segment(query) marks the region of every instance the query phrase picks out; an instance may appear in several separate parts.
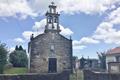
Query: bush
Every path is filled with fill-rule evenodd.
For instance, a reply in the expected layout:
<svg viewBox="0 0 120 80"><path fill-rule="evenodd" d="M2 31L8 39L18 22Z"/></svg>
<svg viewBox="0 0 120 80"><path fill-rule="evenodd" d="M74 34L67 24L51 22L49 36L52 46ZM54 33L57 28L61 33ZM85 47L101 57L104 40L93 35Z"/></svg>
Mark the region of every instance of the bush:
<svg viewBox="0 0 120 80"><path fill-rule="evenodd" d="M27 67L28 63L28 58L25 50L23 50L22 46L20 49L16 50L9 54L11 55L8 57L10 57L9 60L13 65L15 67Z"/></svg>
<svg viewBox="0 0 120 80"><path fill-rule="evenodd" d="M10 63L8 63L5 65L5 69L9 69L13 67L14 66Z"/></svg>

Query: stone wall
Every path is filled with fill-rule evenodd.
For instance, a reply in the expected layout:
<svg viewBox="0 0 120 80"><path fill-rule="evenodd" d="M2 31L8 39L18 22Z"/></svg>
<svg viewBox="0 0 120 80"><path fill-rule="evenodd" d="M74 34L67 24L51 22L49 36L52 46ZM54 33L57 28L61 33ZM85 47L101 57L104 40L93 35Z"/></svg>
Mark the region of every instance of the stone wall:
<svg viewBox="0 0 120 80"><path fill-rule="evenodd" d="M120 73L111 73L99 72L95 72L88 70L84 70L84 80L120 80Z"/></svg>
<svg viewBox="0 0 120 80"><path fill-rule="evenodd" d="M11 74L0 75L0 80L69 80L69 72L65 71L66 72L60 73L56 74L58 73L54 74L56 73L48 74L35 74L29 73L31 74L17 75L11 75L13 74L9 75Z"/></svg>

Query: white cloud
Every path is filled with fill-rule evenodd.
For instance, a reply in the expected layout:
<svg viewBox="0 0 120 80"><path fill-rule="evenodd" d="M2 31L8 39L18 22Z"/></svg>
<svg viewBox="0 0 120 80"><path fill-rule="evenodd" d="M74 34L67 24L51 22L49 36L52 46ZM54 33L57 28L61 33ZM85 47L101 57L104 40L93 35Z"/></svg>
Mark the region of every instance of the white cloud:
<svg viewBox="0 0 120 80"><path fill-rule="evenodd" d="M73 45L72 43L73 47L73 50L81 50L85 48L86 48L86 46L81 44L80 41L74 40L73 41Z"/></svg>
<svg viewBox="0 0 120 80"><path fill-rule="evenodd" d="M46 21L46 19L43 19L39 22L35 22L35 25L33 26L33 30L36 31L40 32L38 33L43 33L45 29ZM59 25L61 30L60 34L64 35L65 36L69 36L73 34L73 33L69 28L65 28L61 25Z"/></svg>
<svg viewBox="0 0 120 80"><path fill-rule="evenodd" d="M80 41L76 40L73 41L73 46L77 46L81 45Z"/></svg>
<svg viewBox="0 0 120 80"><path fill-rule="evenodd" d="M43 33L45 28L46 23L46 19L43 19L39 22L35 22L34 26L33 27L34 32L35 31L39 31L39 33Z"/></svg>
<svg viewBox="0 0 120 80"><path fill-rule="evenodd" d="M68 14L72 14L82 12L87 14L102 13L103 13L108 10L113 9L116 7L115 4L120 2L120 0L31 0L30 3L31 3L31 7L35 10L43 14L45 11L46 13L47 8L51 1L54 1L58 7L58 11L61 12L67 13Z"/></svg>
<svg viewBox="0 0 120 80"><path fill-rule="evenodd" d="M111 10L108 14L109 15L105 17L104 21L103 21L98 25L96 30L95 30L93 35L88 37L91 38L100 42L101 41L102 41L108 44L120 44L120 30L119 30L115 27L116 25L120 26L120 13L119 15L120 11L120 7L113 7L115 8ZM117 4L119 4L120 2L120 0L106 0L106 3L104 4L111 5L115 3L118 2ZM83 38L80 40L83 41L84 44L84 40L86 42L88 41L86 40ZM88 40L89 41L91 42L92 41ZM80 44L80 41L79 42Z"/></svg>
<svg viewBox="0 0 120 80"><path fill-rule="evenodd" d="M28 40L30 39L30 36L34 33L31 31L24 31L22 34L25 39Z"/></svg>
<svg viewBox="0 0 120 80"><path fill-rule="evenodd" d="M63 12L69 14L79 13L82 12L87 14L102 13L103 13L108 10L111 10L108 16L105 20L106 21L101 22L100 24L95 31L93 35L88 37L84 37L80 40L75 42L75 40L73 45L77 48L82 49L86 47L86 46L83 45L92 44L96 44L101 42L99 41L104 41L106 43L111 43L120 44L120 31L114 28L115 23L116 24L120 24L120 10L119 6L118 9L115 4L119 4L120 2L120 0L87 0L55 0L55 2L58 6L58 10L59 12ZM4 15L13 16L13 15L16 16L20 13L20 15L24 17L25 14L25 17L30 16L35 16L35 15L40 13L41 14L45 13L48 8L49 3L50 5L51 0L30 0L28 3L27 0L11 0L15 2L14 4L12 3L8 3L10 4L14 7L13 5L19 4L18 10L15 9L17 8L12 8L11 7L10 12L8 8L6 8L8 12L8 14L4 14L3 17ZM35 22L35 25L33 27L33 31L24 31L23 34L22 34L25 39L29 39L31 34L35 34L35 36L44 32L45 25L46 21L46 19L44 19L39 22ZM64 28L64 27L60 25L61 33L62 35L69 36L73 34L73 32L68 28ZM2 4L6 4L6 2L2 2ZM12 10L16 10L12 13L11 12ZM0 14L1 13L4 11L1 10ZM3 8L0 7L0 9L3 9ZM24 6L25 9L23 9ZM22 7L21 6L22 4ZM37 13L34 13L35 12Z"/></svg>
<svg viewBox="0 0 120 80"><path fill-rule="evenodd" d="M71 14L76 13L83 12L87 14L99 12L104 12L106 9L106 7L103 7L101 3L97 0L99 2L96 2L96 0L63 0L65 1L61 0L60 3L61 7L60 5L60 10L68 14L71 13Z"/></svg>
<svg viewBox="0 0 120 80"><path fill-rule="evenodd" d="M81 44L98 44L99 42L99 41L89 37L83 37L80 41Z"/></svg>
<svg viewBox="0 0 120 80"><path fill-rule="evenodd" d="M111 9L112 7L112 9L115 8L115 5L113 5L120 2L120 0L60 0L59 4L60 6L60 11L62 11L69 14L70 13L77 13L82 12L88 14L100 13L104 13L106 11Z"/></svg>
<svg viewBox="0 0 120 80"><path fill-rule="evenodd" d="M99 41L89 37L82 37L84 38L80 38L82 39L78 41L79 40L74 40L73 43L74 46L84 45L91 44L98 44L99 42Z"/></svg>
<svg viewBox="0 0 120 80"><path fill-rule="evenodd" d="M109 23L116 24L120 24L120 8L119 6L116 10L112 11L108 17L108 20L111 22Z"/></svg>
<svg viewBox="0 0 120 80"><path fill-rule="evenodd" d="M85 48L86 48L86 46L81 44L80 41L74 40L73 39L73 43L72 46L73 44L73 49L76 50L81 50Z"/></svg>
<svg viewBox="0 0 120 80"><path fill-rule="evenodd" d="M91 44L98 44L99 42L99 41L89 37L83 37L82 39L78 41L79 40L74 40L73 43L73 49L76 49L81 50L87 47L86 45Z"/></svg>
<svg viewBox="0 0 120 80"><path fill-rule="evenodd" d="M97 40L99 40L109 44L120 44L120 30L115 29L112 25L113 24L111 24L107 22L104 22L100 24L97 28L93 36L91 37Z"/></svg>
<svg viewBox="0 0 120 80"><path fill-rule="evenodd" d="M64 28L64 27L60 25L61 32L59 33L65 36L70 36L74 34L74 33L71 29L67 28Z"/></svg>
<svg viewBox="0 0 120 80"><path fill-rule="evenodd" d="M95 39L101 40L105 42L106 43L112 44L110 43L120 44L120 30L115 29L113 26L114 25L109 22L102 22L97 28L93 36L91 36Z"/></svg>
<svg viewBox="0 0 120 80"><path fill-rule="evenodd" d="M33 17L37 17L40 13L40 15L46 12L48 8L48 6L51 2L53 0L0 0L0 17L16 17L21 19L25 19L29 16ZM59 0L55 1L55 2L59 2L57 1Z"/></svg>
<svg viewBox="0 0 120 80"><path fill-rule="evenodd" d="M35 17L42 14L43 15L48 9L48 5L53 1L55 2L58 7L58 11L61 12L63 12L69 14L79 13L82 12L87 14L102 13L107 12L105 11L110 10L116 8L116 5L114 4L119 4L120 0L0 0L0 16L3 17L10 17L10 16L14 17L18 17L24 19L29 16Z"/></svg>
<svg viewBox="0 0 120 80"><path fill-rule="evenodd" d="M24 43L25 41L21 38L15 38L14 41L18 44Z"/></svg>
<svg viewBox="0 0 120 80"><path fill-rule="evenodd" d="M114 32L116 31L112 28L113 25L107 22L104 22L100 24L97 28L94 35L93 34L93 38L98 39L105 39L106 40L107 39L106 35L109 34L113 33Z"/></svg>
<svg viewBox="0 0 120 80"><path fill-rule="evenodd" d="M46 19L43 19L39 22L35 22L35 23L32 28L34 30L32 31L24 31L22 34L25 39L29 40L31 35L34 34L34 36L36 36L40 34L44 33L46 23ZM69 36L73 35L73 32L68 28L64 28L64 27L60 25L61 32L59 33L62 34L64 36Z"/></svg>
<svg viewBox="0 0 120 80"><path fill-rule="evenodd" d="M39 32L35 31L24 31L22 34L22 35L26 40L30 40L31 35L34 34L34 38L35 37L40 34L42 34L38 31Z"/></svg>
<svg viewBox="0 0 120 80"><path fill-rule="evenodd" d="M120 11L120 7L116 8L115 10L111 11L111 12L107 17L105 20L106 21L101 22L99 26L97 28L93 36L91 36L95 39L96 39L106 42L104 43L113 44L120 44L120 30L117 30L115 27L116 23L118 25L120 25L120 13L119 15Z"/></svg>
<svg viewBox="0 0 120 80"><path fill-rule="evenodd" d="M41 15L43 15L48 9L48 4L49 6L52 1L53 1L57 4L59 1L60 0L30 0L29 3L31 8L35 11L37 11L35 12Z"/></svg>
<svg viewBox="0 0 120 80"><path fill-rule="evenodd" d="M16 48L13 47L9 48L9 53L13 52L15 49Z"/></svg>
<svg viewBox="0 0 120 80"><path fill-rule="evenodd" d="M86 46L82 45L78 46L73 46L73 49L76 50L82 50L86 48Z"/></svg>
<svg viewBox="0 0 120 80"><path fill-rule="evenodd" d="M28 0L0 0L0 17L10 17L10 16L14 17L18 17L22 19L26 18L28 16L34 16L34 17L38 15L35 13L34 12L30 7L27 1Z"/></svg>

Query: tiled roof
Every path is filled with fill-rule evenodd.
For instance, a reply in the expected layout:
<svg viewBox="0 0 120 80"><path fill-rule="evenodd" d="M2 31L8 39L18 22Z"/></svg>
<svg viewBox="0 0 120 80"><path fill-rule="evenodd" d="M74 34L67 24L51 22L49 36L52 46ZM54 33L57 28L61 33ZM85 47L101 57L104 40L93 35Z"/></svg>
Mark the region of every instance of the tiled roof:
<svg viewBox="0 0 120 80"><path fill-rule="evenodd" d="M120 47L118 47L108 50L106 54L109 55L116 54L120 54Z"/></svg>

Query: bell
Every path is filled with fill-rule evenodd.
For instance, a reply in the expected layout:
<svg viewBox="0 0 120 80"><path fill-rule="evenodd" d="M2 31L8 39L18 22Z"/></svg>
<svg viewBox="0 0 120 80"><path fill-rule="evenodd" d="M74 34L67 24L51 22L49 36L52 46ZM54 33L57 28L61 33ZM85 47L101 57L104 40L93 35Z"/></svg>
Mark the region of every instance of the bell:
<svg viewBox="0 0 120 80"><path fill-rule="evenodd" d="M55 17L55 23L57 23L57 19Z"/></svg>

